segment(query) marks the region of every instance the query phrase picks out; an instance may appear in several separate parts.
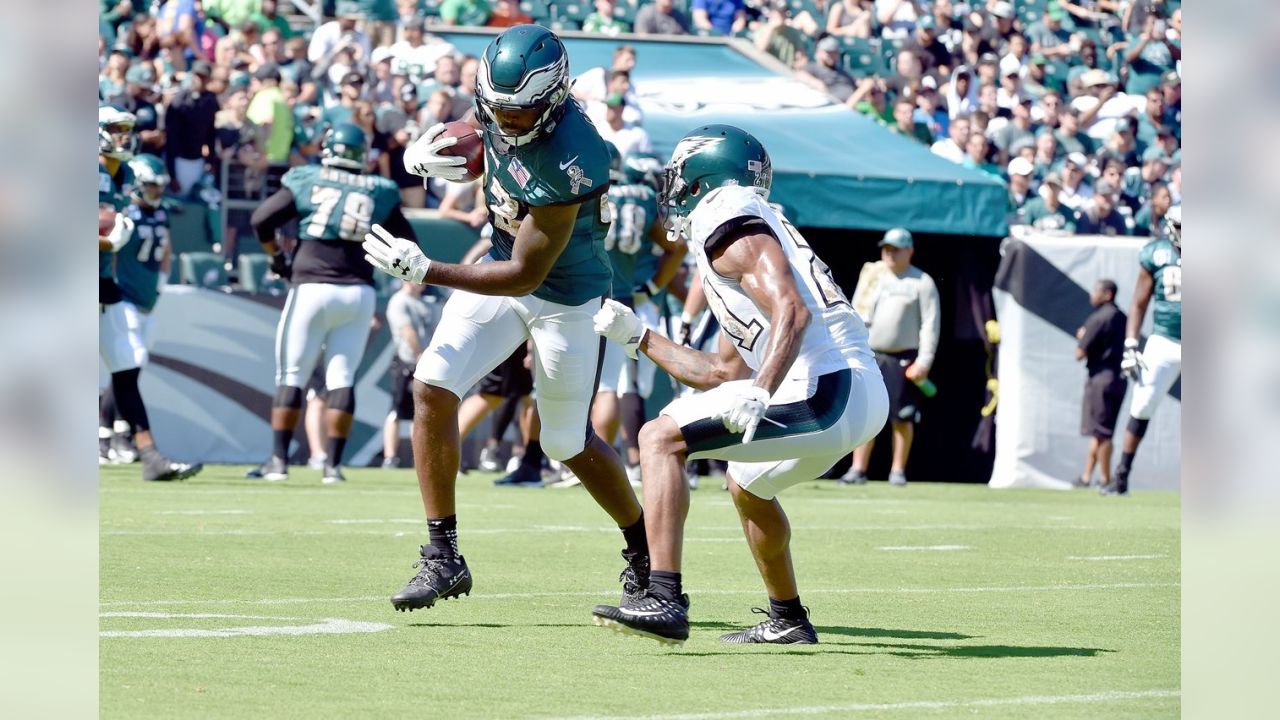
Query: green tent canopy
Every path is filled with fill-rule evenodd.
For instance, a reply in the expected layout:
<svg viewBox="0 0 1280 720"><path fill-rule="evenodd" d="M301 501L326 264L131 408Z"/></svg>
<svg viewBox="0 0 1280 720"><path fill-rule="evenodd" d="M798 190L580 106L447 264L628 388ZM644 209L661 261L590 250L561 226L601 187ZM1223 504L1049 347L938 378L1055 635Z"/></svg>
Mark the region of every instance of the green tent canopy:
<svg viewBox="0 0 1280 720"><path fill-rule="evenodd" d="M613 50L623 42L637 49L637 65L632 74L646 129L656 154L666 158L684 133L704 124L725 123L739 126L759 137L771 155L774 169L772 200L784 206L796 226L880 231L900 225L914 232L1002 237L1006 234L1006 188L997 180L934 155L922 144L898 135L723 42L601 38L564 36L574 76L596 67L609 67ZM446 32L441 35L464 53L481 54L493 35L481 32Z"/></svg>

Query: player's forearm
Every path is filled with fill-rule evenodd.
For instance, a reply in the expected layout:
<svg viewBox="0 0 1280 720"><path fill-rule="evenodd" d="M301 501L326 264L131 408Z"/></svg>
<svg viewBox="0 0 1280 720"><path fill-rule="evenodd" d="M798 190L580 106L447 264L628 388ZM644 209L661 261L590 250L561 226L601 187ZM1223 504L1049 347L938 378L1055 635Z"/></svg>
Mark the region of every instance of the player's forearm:
<svg viewBox="0 0 1280 720"><path fill-rule="evenodd" d="M467 265L438 262L432 263L424 279L424 283L451 288L484 295L518 297L530 294L541 284L545 276L538 277L513 260L499 260L491 262Z"/></svg>
<svg viewBox="0 0 1280 720"><path fill-rule="evenodd" d="M756 385L763 388L772 395L790 370L799 352L804 332L811 317L807 308L800 304L778 304L770 319L772 329L769 344L766 349L765 358L756 377Z"/></svg>
<svg viewBox="0 0 1280 720"><path fill-rule="evenodd" d="M639 344L639 349L672 377L681 383L699 390L708 390L736 377L729 377L729 369L725 367L716 354L701 351L677 344L655 332L645 332Z"/></svg>

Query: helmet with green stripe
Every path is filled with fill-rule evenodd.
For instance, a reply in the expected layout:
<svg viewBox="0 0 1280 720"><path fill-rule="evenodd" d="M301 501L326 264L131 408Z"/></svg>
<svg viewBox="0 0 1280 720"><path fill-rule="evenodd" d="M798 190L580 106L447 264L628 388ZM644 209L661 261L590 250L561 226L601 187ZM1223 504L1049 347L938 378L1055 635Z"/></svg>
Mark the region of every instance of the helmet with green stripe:
<svg viewBox="0 0 1280 720"><path fill-rule="evenodd" d="M642 184L647 185L655 190L660 190L663 177L663 164L654 154L645 152L638 152L628 155L624 160L624 170L627 184Z"/></svg>
<svg viewBox="0 0 1280 720"><path fill-rule="evenodd" d="M767 199L771 186L772 176L771 161L762 144L751 134L735 126L717 124L700 127L684 136L676 146L665 170L661 200L676 216L687 216L708 193L721 186L732 185L752 187Z"/></svg>
<svg viewBox="0 0 1280 720"><path fill-rule="evenodd" d="M366 167L366 158L368 151L368 141L364 130L352 123L340 123L329 130L323 141L321 164L327 166L333 166L358 172L364 171Z"/></svg>
<svg viewBox="0 0 1280 720"><path fill-rule="evenodd" d="M163 193L171 181L163 161L154 155L142 154L135 157L129 162L129 166L134 175L135 181L133 196L142 205L149 208L158 208L163 201Z"/></svg>
<svg viewBox="0 0 1280 720"><path fill-rule="evenodd" d="M614 143L605 140L605 143L609 157L609 178L611 183L616 184L622 184L626 183L626 179L622 155Z"/></svg>
<svg viewBox="0 0 1280 720"><path fill-rule="evenodd" d="M525 145L552 131L564 113L569 92L568 54L561 41L551 30L538 25L527 24L510 27L490 43L481 59L477 75L475 92L478 116L487 131L512 145Z"/></svg>
<svg viewBox="0 0 1280 720"><path fill-rule="evenodd" d="M134 132L136 121L135 115L110 105L104 105L99 107L99 155L117 160L126 161L133 157L137 147L137 138Z"/></svg>

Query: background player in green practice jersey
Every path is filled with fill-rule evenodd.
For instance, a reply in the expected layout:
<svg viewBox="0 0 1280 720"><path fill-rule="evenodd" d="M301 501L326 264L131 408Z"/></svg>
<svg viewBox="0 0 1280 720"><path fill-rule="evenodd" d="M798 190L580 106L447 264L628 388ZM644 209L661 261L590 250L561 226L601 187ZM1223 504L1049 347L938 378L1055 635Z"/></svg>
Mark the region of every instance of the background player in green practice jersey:
<svg viewBox="0 0 1280 720"><path fill-rule="evenodd" d="M1133 302L1129 313L1122 370L1136 382L1130 404L1131 418L1125 433L1121 457L1114 474L1114 483L1101 489L1104 494L1127 494L1131 464L1155 409L1181 375L1181 205L1170 209L1166 215L1167 237L1153 240L1142 248L1139 258L1140 266ZM1139 352L1141 328L1148 306L1154 301L1153 334Z"/></svg>
<svg viewBox="0 0 1280 720"><path fill-rule="evenodd" d="M414 232L401 212L399 188L391 180L364 172L369 140L362 129L352 124L338 124L323 139L321 165L292 167L282 178L282 188L256 209L251 219L258 239L271 257L272 270L292 283L278 328L276 348L276 393L272 409L273 448L271 458L248 475L274 481L286 479L289 447L303 403L304 389L324 349L328 407L325 418L328 445L323 466L323 483L345 482L340 466L355 410L354 377L364 353L375 306L372 269L364 261L360 242L373 224L382 223L411 238ZM299 242L291 258L276 246L275 231L293 218L299 219Z"/></svg>
<svg viewBox="0 0 1280 720"><path fill-rule="evenodd" d="M428 523L429 543L421 548L421 570L391 601L400 611L431 607L439 598L456 597L471 591L471 574L457 547L455 484L459 464L458 399L520 344L532 338L535 392L541 421L540 432L531 434L521 468L510 481L540 482L537 463L542 451L572 469L625 535L627 567L623 574L624 597L642 592L648 581L648 555L641 509L617 455L589 426L588 413L595 387L601 345L594 336L592 317L611 288L611 270L604 242L611 221L607 199L609 159L604 142L569 93L569 57L557 35L538 25L518 25L503 32L486 48L477 74L475 126L482 130L486 163L485 191L494 245L482 262L463 266L430 260L417 245L375 226L365 245L370 262L398 278L454 288L435 333L416 370L414 457ZM406 151L405 169L424 177L463 178L462 158L439 153L457 142L438 124Z"/></svg>

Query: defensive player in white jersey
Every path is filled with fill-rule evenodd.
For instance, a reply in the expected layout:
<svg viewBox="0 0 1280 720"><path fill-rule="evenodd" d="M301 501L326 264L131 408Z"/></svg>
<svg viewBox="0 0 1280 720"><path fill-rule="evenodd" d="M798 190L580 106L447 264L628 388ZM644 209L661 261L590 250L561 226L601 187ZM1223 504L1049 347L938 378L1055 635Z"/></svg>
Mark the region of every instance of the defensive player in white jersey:
<svg viewBox="0 0 1280 720"><path fill-rule="evenodd" d="M770 159L757 138L733 126L710 124L682 138L667 166L663 200L697 260L708 304L722 328L718 354L685 348L645 329L629 309L611 301L596 314L596 331L625 346L628 353L643 352L679 381L707 392L673 401L640 434L646 524L652 563L648 591L617 606L596 606L595 623L676 645L689 637L688 600L681 590L682 530L689 506L689 489L684 476L685 459L715 458L729 461L729 488L770 599L767 619L754 627L722 636L729 643L816 643L817 635L800 600L790 553L788 519L774 496L789 486L817 478L835 464L849 447L876 435L886 421L889 400L863 325L824 264L784 216L766 201L772 180Z"/></svg>

